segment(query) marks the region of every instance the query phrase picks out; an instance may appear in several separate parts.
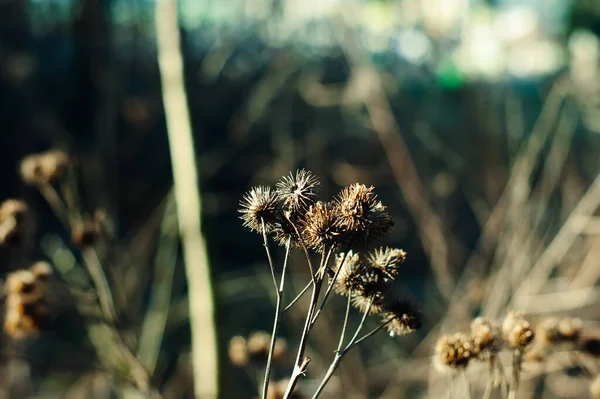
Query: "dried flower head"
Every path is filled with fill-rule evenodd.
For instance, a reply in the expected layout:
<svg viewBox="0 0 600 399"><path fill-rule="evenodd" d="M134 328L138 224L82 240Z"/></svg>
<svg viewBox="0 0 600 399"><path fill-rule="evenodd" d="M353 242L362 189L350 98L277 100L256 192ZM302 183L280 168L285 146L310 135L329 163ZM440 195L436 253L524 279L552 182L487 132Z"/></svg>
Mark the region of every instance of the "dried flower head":
<svg viewBox="0 0 600 399"><path fill-rule="evenodd" d="M288 353L288 346L287 341L283 338L278 338L275 343L272 356L273 362L280 363L284 361L285 360Z"/></svg>
<svg viewBox="0 0 600 399"><path fill-rule="evenodd" d="M251 358L255 359L259 359L266 358L269 352L271 338L270 334L263 331L258 331L251 334L248 339L247 345L249 354Z"/></svg>
<svg viewBox="0 0 600 399"><path fill-rule="evenodd" d="M228 353L231 363L236 366L242 367L248 364L248 347L247 342L245 338L240 336L235 336L230 340L228 348Z"/></svg>
<svg viewBox="0 0 600 399"><path fill-rule="evenodd" d="M475 356L480 360L484 360L496 355L502 348L503 342L501 328L496 322L486 317L478 317L471 322L471 338L473 343Z"/></svg>
<svg viewBox="0 0 600 399"><path fill-rule="evenodd" d="M9 295L13 294L22 295L37 295L37 288L35 275L29 270L19 270L9 274L6 279L5 286L5 290Z"/></svg>
<svg viewBox="0 0 600 399"><path fill-rule="evenodd" d="M310 207L305 216L303 230L303 234L306 245L320 252L324 249L334 249L340 247L342 243L342 236L341 232L337 226L336 221L338 217L337 208L332 204L319 201Z"/></svg>
<svg viewBox="0 0 600 399"><path fill-rule="evenodd" d="M373 315L380 314L385 308L386 299L382 291L382 286L380 281L370 280L368 276L362 276L363 280L361 288L354 293L352 297L351 304L362 313L369 311L369 315Z"/></svg>
<svg viewBox="0 0 600 399"><path fill-rule="evenodd" d="M341 267L333 287L336 293L346 296L351 294L360 288L360 280L359 271L361 267L360 255L351 250L346 253L339 253L335 260L333 267L334 272L338 270Z"/></svg>
<svg viewBox="0 0 600 399"><path fill-rule="evenodd" d="M287 246L289 242L290 248L302 248L303 237L301 237L303 227L305 223L304 220L304 215L297 212L289 211L282 213L280 218L274 229L274 240L281 246Z"/></svg>
<svg viewBox="0 0 600 399"><path fill-rule="evenodd" d="M32 265L29 269L32 274L37 282L44 282L48 281L51 277L53 273L52 269L49 263L44 261L38 261Z"/></svg>
<svg viewBox="0 0 600 399"><path fill-rule="evenodd" d="M258 233L262 233L262 228L263 222L267 233L274 231L277 228L279 219L279 201L275 192L268 187L262 186L257 186L245 193L240 203L239 213L241 214L240 218L244 221L243 225Z"/></svg>
<svg viewBox="0 0 600 399"><path fill-rule="evenodd" d="M35 274L30 270L19 270L8 275L5 285L5 290L7 294L6 301L6 311L4 323L4 331L9 335L15 338L21 338L38 333L43 327L46 321L47 312L45 306L43 295L43 283L37 280Z"/></svg>
<svg viewBox="0 0 600 399"><path fill-rule="evenodd" d="M27 204L20 200L10 199L3 202L0 206L0 245L6 244L9 245L18 245L22 242L27 226L29 210Z"/></svg>
<svg viewBox="0 0 600 399"><path fill-rule="evenodd" d="M575 343L580 338L582 330L582 321L577 318L567 318L559 320L555 318L549 318L539 322L536 326L536 338L535 343L539 350L544 350L552 345L568 343Z"/></svg>
<svg viewBox="0 0 600 399"><path fill-rule="evenodd" d="M395 295L388 291L386 294L385 310L382 314L382 323L387 323L386 326L390 336L395 336L404 335L413 332L421 327L421 316L420 312L416 306L411 300Z"/></svg>
<svg viewBox="0 0 600 399"><path fill-rule="evenodd" d="M434 362L435 367L438 371L447 373L452 372L466 368L470 360L474 357L473 348L473 343L467 335L461 333L457 333L450 336L446 335L441 337L436 344Z"/></svg>
<svg viewBox="0 0 600 399"><path fill-rule="evenodd" d="M283 205L285 211L289 211L302 213L308 210L316 201L317 191L320 186L320 182L316 176L311 172L303 169L297 171L294 176L291 171L288 176L283 177L276 185L276 191Z"/></svg>
<svg viewBox="0 0 600 399"><path fill-rule="evenodd" d="M20 294L12 294L7 297L6 304L6 313L4 323L4 330L6 334L16 339L20 339L38 334L44 328L47 317L47 312L42 298L32 299Z"/></svg>
<svg viewBox="0 0 600 399"><path fill-rule="evenodd" d="M373 268L379 270L387 277L393 280L399 274L400 266L405 260L406 254L402 249L390 249L392 248L378 248L367 256L367 261L371 266Z"/></svg>
<svg viewBox="0 0 600 399"><path fill-rule="evenodd" d="M529 322L525 318L523 312L514 311L510 311L505 318L502 327L505 342L512 348L522 351L533 341L535 334Z"/></svg>
<svg viewBox="0 0 600 399"><path fill-rule="evenodd" d="M20 166L20 172L24 182L30 184L41 184L56 180L62 177L69 163L69 158L68 154L60 150L53 150L44 153L29 155L22 160Z"/></svg>
<svg viewBox="0 0 600 399"><path fill-rule="evenodd" d="M384 205L378 200L373 187L368 187L362 184L355 183L343 189L339 195L337 201L340 217L338 222L341 229L350 233L351 242L351 246L355 248L367 248L387 234L393 225L392 220Z"/></svg>
<svg viewBox="0 0 600 399"><path fill-rule="evenodd" d="M369 267L361 262L359 254L349 250L345 260L343 252L339 254L334 264L335 271L340 267L342 267L334 284L334 289L337 294L351 297L352 305L362 313L366 312L368 308L370 315L381 313L384 309L385 303L385 297L383 293L386 287L382 274L378 271Z"/></svg>
<svg viewBox="0 0 600 399"><path fill-rule="evenodd" d="M72 231L72 240L73 244L80 248L84 248L83 249L91 247L95 245L100 235L100 230L97 222L87 221L83 223L75 226Z"/></svg>

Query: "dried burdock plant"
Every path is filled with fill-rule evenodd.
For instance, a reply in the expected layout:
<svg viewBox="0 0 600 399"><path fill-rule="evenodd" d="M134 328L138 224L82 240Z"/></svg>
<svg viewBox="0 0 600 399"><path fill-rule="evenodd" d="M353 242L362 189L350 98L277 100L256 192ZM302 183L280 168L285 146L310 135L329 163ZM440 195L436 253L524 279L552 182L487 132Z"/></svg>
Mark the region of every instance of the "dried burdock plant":
<svg viewBox="0 0 600 399"><path fill-rule="evenodd" d="M48 312L46 307L45 290L45 285L52 274L52 270L46 262L36 262L29 270L25 269L8 274L5 284L6 300L6 312L4 322L4 330L6 334L16 339L20 339L36 335L42 331L47 321Z"/></svg>
<svg viewBox="0 0 600 399"><path fill-rule="evenodd" d="M388 233L393 225L393 222L385 206L378 200L377 196L374 192L374 187L368 187L362 184L355 183L343 189L340 193L336 201L339 207L340 218L338 223L340 228L347 232L350 248L360 250L369 249Z"/></svg>
<svg viewBox="0 0 600 399"><path fill-rule="evenodd" d="M279 219L279 198L271 188L262 186L258 186L253 188L245 194L240 204L240 217L244 222L244 226L249 228L253 231L260 233L265 229L267 233L271 233L277 228Z"/></svg>
<svg viewBox="0 0 600 399"><path fill-rule="evenodd" d="M404 297L392 296L388 293L386 293L386 299L383 312L381 314L383 326L384 324L391 337L407 334L418 330L421 326L421 316L420 312L414 303L409 299Z"/></svg>
<svg viewBox="0 0 600 399"><path fill-rule="evenodd" d="M338 344L333 360L313 396L319 395L339 365L343 356L354 347L380 330L386 328L391 336L402 335L418 329L421 324L420 314L414 305L403 297L388 291L407 255L400 249L382 248L372 251L377 242L387 234L394 224L384 205L378 199L373 188L357 183L344 188L334 201L320 201L317 196L320 181L310 172L303 169L284 177L277 183L275 191L267 187L255 187L245 194L240 204L240 212L244 225L254 231L262 234L271 273L277 296L273 331L271 335L265 334L253 345L251 336L246 343L237 338L235 343L236 353L241 351L242 345L250 358L253 346L260 347L259 353L267 357L261 395L263 399L273 397L289 398L293 397L298 380L305 375L310 361L305 355L309 335L323 310L332 292L338 293L346 298L346 310ZM294 363L294 368L285 389L281 392L269 381L272 363L278 358L277 335L282 313L293 305L312 286L311 296ZM309 285L282 311L282 299L285 286L285 274L290 249L301 249L305 255L311 280ZM286 248L281 272L275 267L269 248L269 237ZM356 329L347 343L345 338L349 328L351 307L357 308L362 316ZM368 315L381 315L379 326L361 336ZM311 250L320 255L318 266L313 266ZM234 356L230 353L237 363L243 363L244 356ZM366 253L362 258L358 251Z"/></svg>
<svg viewBox="0 0 600 399"><path fill-rule="evenodd" d="M36 185L47 183L59 179L64 173L69 164L70 160L68 154L61 150L52 150L42 153L29 155L22 160L20 166L20 171L23 181L29 184Z"/></svg>
<svg viewBox="0 0 600 399"><path fill-rule="evenodd" d="M7 199L0 206L0 245L7 245L11 246L20 245L23 241L28 229L29 221L29 209L26 203L20 200L14 199Z"/></svg>
<svg viewBox="0 0 600 399"><path fill-rule="evenodd" d="M88 248L94 246L97 242L100 235L100 230L99 226L96 222L92 221L87 221L82 223L78 223L72 230L72 235L71 239L74 245L82 249Z"/></svg>
<svg viewBox="0 0 600 399"><path fill-rule="evenodd" d="M474 346L473 342L468 335L461 333L456 333L452 335L444 335L437 341L435 349L434 364L437 370L443 373L453 373L464 370L468 365L471 360L475 357Z"/></svg>
<svg viewBox="0 0 600 399"><path fill-rule="evenodd" d="M295 175L291 173L287 176L283 177L276 185L276 190L285 212L296 212L300 214L305 212L316 202L318 190L321 184L318 178L312 172L302 169L297 171Z"/></svg>
<svg viewBox="0 0 600 399"><path fill-rule="evenodd" d="M248 343L245 337L239 336L234 336L229 342L228 349L228 353L230 361L233 365L238 367L242 367L247 365L249 361Z"/></svg>

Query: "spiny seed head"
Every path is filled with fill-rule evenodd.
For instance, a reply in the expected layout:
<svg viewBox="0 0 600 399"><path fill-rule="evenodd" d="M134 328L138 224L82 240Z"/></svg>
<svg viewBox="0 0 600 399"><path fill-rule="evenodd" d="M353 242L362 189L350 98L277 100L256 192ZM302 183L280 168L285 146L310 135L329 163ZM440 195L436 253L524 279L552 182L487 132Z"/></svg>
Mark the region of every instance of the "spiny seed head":
<svg viewBox="0 0 600 399"><path fill-rule="evenodd" d="M442 336L437 342L435 350L434 364L437 370L444 373L449 373L466 368L469 362L474 357L473 348L473 343L467 335L460 333Z"/></svg>
<svg viewBox="0 0 600 399"><path fill-rule="evenodd" d="M19 270L9 274L6 279L5 286L5 290L9 295L13 294L24 295L30 295L36 291L36 280L34 275L31 271L27 270Z"/></svg>
<svg viewBox="0 0 600 399"><path fill-rule="evenodd" d="M303 238L301 236L305 222L305 215L294 211L283 211L274 227L274 240L281 246L286 246L289 242L291 248L302 248L302 242Z"/></svg>
<svg viewBox="0 0 600 399"><path fill-rule="evenodd" d="M332 204L319 201L310 207L305 216L303 230L303 234L306 245L320 252L324 249L333 249L338 248L341 244L341 240L342 236L340 231L336 224L336 221L338 217L337 208Z"/></svg>
<svg viewBox="0 0 600 399"><path fill-rule="evenodd" d="M30 184L40 184L47 183L51 181L59 179L64 173L70 161L67 153L60 150L53 150L43 153L30 155L22 159L20 166L20 172L24 182Z"/></svg>
<svg viewBox="0 0 600 399"><path fill-rule="evenodd" d="M486 317L478 317L471 322L471 336L474 347L474 353L480 361L487 359L491 356L495 356L501 349L503 343L501 329L499 325L494 321Z"/></svg>
<svg viewBox="0 0 600 399"><path fill-rule="evenodd" d="M385 323L390 336L395 336L404 335L413 332L421 327L421 313L413 302L407 298L402 297L395 295L388 291L386 294L385 310L382 314L382 322Z"/></svg>
<svg viewBox="0 0 600 399"><path fill-rule="evenodd" d="M231 363L236 366L240 367L244 366L248 364L248 347L247 342L245 338L241 336L235 336L230 340L228 348L228 353Z"/></svg>
<svg viewBox="0 0 600 399"><path fill-rule="evenodd" d="M27 204L21 200L9 199L0 204L0 245L6 244L9 245L19 245L22 241L23 236L25 233L28 221L29 211Z"/></svg>
<svg viewBox="0 0 600 399"><path fill-rule="evenodd" d="M280 363L284 361L288 352L288 347L287 340L283 338L278 338L275 343L273 350L272 358L273 362L278 363Z"/></svg>
<svg viewBox="0 0 600 399"><path fill-rule="evenodd" d="M359 254L351 250L346 253L340 253L336 258L333 267L334 273L341 267L333 287L336 293L346 296L350 295L359 288L360 284L359 270L361 266L361 263Z"/></svg>
<svg viewBox="0 0 600 399"><path fill-rule="evenodd" d="M279 217L279 208L278 210L279 201L277 195L269 187L261 186L256 186L245 193L241 201L239 210L240 218L244 221L243 225L258 233L262 233L262 226L263 222L267 233L274 231L276 229Z"/></svg>
<svg viewBox="0 0 600 399"><path fill-rule="evenodd" d="M6 304L6 312L4 322L4 330L6 334L16 339L21 339L38 334L45 326L47 319L47 311L44 302L42 298L30 298L24 295L12 294L7 297Z"/></svg>
<svg viewBox="0 0 600 399"><path fill-rule="evenodd" d="M566 343L574 343L580 338L582 331L582 321L578 318L567 318L559 320L555 318L549 318L539 322L536 326L536 337L535 344L541 349L545 349L549 346Z"/></svg>
<svg viewBox="0 0 600 399"><path fill-rule="evenodd" d="M270 344L271 337L269 333L262 331L258 331L253 333L249 336L247 344L248 348L248 352L251 358L255 359L259 359L266 358L269 352Z"/></svg>
<svg viewBox="0 0 600 399"><path fill-rule="evenodd" d="M380 290L374 290L368 294L363 291L359 290L354 293L351 300L351 304L362 313L365 313L369 308L369 315L373 315L380 314L384 309L386 300L383 294Z"/></svg>
<svg viewBox="0 0 600 399"><path fill-rule="evenodd" d="M373 268L379 270L387 277L393 280L398 275L400 268L400 266L404 261L406 257L406 253L400 249L390 249L392 248L378 248L367 256L367 261L371 266Z"/></svg>
<svg viewBox="0 0 600 399"><path fill-rule="evenodd" d="M316 202L317 191L320 186L320 182L316 176L311 172L303 169L297 171L294 176L291 171L288 176L283 177L276 185L276 190L285 210L289 211L304 212L312 205Z"/></svg>
<svg viewBox="0 0 600 399"><path fill-rule="evenodd" d="M44 261L39 261L30 266L30 271L33 275L36 281L41 282L45 282L50 279L53 273L52 269L49 263Z"/></svg>
<svg viewBox="0 0 600 399"><path fill-rule="evenodd" d="M100 235L100 227L97 222L91 221L87 221L73 227L72 232L72 237L71 237L73 244L82 249L93 247L96 243Z"/></svg>
<svg viewBox="0 0 600 399"><path fill-rule="evenodd" d="M358 271L358 285L356 290L352 294L352 305L358 309L362 313L366 312L370 302L372 301L369 313L370 315L379 314L384 310L385 304L385 298L384 291L388 288L381 272L375 269L372 269L363 264L362 266Z"/></svg>
<svg viewBox="0 0 600 399"><path fill-rule="evenodd" d="M526 320L523 313L518 311L510 311L505 318L502 327L502 331L506 342L511 348L523 351L533 340L535 335L530 323Z"/></svg>
<svg viewBox="0 0 600 399"><path fill-rule="evenodd" d="M338 222L341 229L348 232L352 246L356 248L367 248L387 234L393 225L392 220L384 205L378 200L373 187L368 187L362 184L356 183L343 189L339 195L337 201L340 217Z"/></svg>

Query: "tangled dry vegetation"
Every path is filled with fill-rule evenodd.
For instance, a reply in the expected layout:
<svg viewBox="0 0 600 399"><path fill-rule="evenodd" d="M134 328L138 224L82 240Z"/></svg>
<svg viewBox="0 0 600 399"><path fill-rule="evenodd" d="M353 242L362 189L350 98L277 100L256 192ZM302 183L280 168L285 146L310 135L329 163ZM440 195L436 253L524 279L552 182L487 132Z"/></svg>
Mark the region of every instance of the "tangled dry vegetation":
<svg viewBox="0 0 600 399"><path fill-rule="evenodd" d="M407 253L399 249L376 248L377 242L389 232L393 224L386 209L377 198L373 188L357 183L344 188L334 200L327 202L317 200L318 180L309 172L301 170L282 179L275 188L255 187L243 197L240 210L244 225L262 235L277 296L273 334L261 333L261 350L256 349L256 334L246 338L236 337L230 341L230 359L235 366L249 368L258 386L264 369L261 398L317 397L325 391L325 387L349 350L382 328L386 328L390 336L403 335L421 327L421 315L413 303L393 288ZM550 278L557 244L570 246L554 237L549 246L542 246L538 260L528 270L522 258L514 259L519 268L493 270L492 292L477 294L478 290L460 291L460 284L450 300L450 309L447 316L423 342L428 344L431 374L428 397L469 397L498 398L537 397L542 391L549 397L556 392L565 397L598 397L600 335L596 323L567 315L579 308L578 297L545 294L536 299L530 295L545 286L541 280ZM324 308L331 292L346 297L347 307L345 317L338 327L341 333L330 364L323 376L311 374L310 359L306 355L307 342L315 322ZM276 382L269 382L272 366L287 370L282 353L289 351L277 345L277 336L282 313L291 308L310 287L312 293L290 377ZM304 252L311 282L288 304L282 304L289 249L298 249ZM597 179L574 210L582 216L597 209L599 194ZM594 278L587 283L595 286L598 276L597 262L589 258L594 252L590 251L575 280L582 284L582 274ZM363 315L350 341L345 343L351 306ZM285 255L280 267L271 257L269 242L285 246ZM360 337L367 317L379 314L381 320L379 326ZM564 298L565 304L546 304L543 311L536 310L535 300L554 300ZM510 279L516 285L513 293L493 291L501 288L502 279ZM414 378L409 370L398 368L400 382ZM571 227L572 214L556 235L560 237ZM320 255L319 265L315 267L311 260L310 250ZM467 332L452 332L453 327L467 324ZM383 397L392 397L394 383L389 385ZM589 297L584 297L584 306L598 305ZM419 359L409 359L401 363L409 368ZM533 316L519 310L519 306L534 312ZM470 314L475 315L470 322L461 320ZM504 319L488 316L504 313ZM302 376L310 376L305 384L300 381ZM510 237L513 248L520 244ZM546 313L567 314L555 317ZM583 288L593 299L595 294ZM598 308L591 306L591 315ZM575 241L577 233L568 238ZM523 280L513 280L517 276Z"/></svg>

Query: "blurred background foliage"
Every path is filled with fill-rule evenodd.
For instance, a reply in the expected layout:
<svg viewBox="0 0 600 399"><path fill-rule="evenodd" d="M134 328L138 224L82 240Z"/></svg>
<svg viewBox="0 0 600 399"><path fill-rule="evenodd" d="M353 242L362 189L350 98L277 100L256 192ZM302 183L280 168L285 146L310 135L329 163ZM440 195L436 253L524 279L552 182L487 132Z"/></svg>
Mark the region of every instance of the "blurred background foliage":
<svg viewBox="0 0 600 399"><path fill-rule="evenodd" d="M324 180L323 198L331 198L343 186L356 181L374 186L397 223L387 244L401 247L409 254L402 285L423 304L426 332L445 314L449 291L478 243L488 217L501 196L518 153L538 120L549 93L569 91L563 106L548 105L550 122L565 113L566 152L560 180L564 187L549 204L542 223L549 232L559 228L563 201L581 194L598 174L600 143L600 3L593 0L401 0L375 1L311 0L179 0L185 76L202 188L204 228L217 295L219 336L224 349L230 336L271 327L272 303L266 300L270 288L261 240L243 228L237 216L238 201L250 184L272 184L293 169L306 166ZM0 137L2 182L0 198L23 197L38 205L38 236L63 234L54 215L18 180L17 162L27 154L57 147L68 149L76 158L87 213L103 208L113 221L118 259L126 284L136 286L137 297L123 299L127 304L126 330L138 331L143 318L160 220L156 214L171 186L172 179L156 53L153 0L0 0ZM171 313L155 383L168 387L186 350L185 279L179 259L175 272ZM382 100L371 92L383 93L397 126L391 129L403 142L387 141L369 115L368 102ZM433 213L446 240L441 270L430 267L439 242L431 242L429 223ZM423 335L383 344L396 357L416 348ZM553 146L543 142L532 179L539 175ZM223 381L244 379L223 360ZM249 397L231 385L224 384L224 397ZM35 378L47 377L54 370L50 359L45 371ZM3 261L3 274L18 266ZM359 392L368 392L359 377ZM494 250L482 255L492 260ZM369 355L380 362L381 353Z"/></svg>

